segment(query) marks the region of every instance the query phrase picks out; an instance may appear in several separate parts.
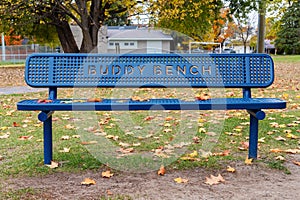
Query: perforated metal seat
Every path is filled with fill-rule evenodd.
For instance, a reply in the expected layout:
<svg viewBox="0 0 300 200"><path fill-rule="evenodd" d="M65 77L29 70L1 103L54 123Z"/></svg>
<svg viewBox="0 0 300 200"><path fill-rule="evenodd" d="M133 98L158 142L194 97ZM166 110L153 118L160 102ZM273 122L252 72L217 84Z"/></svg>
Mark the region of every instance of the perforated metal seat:
<svg viewBox="0 0 300 200"><path fill-rule="evenodd" d="M85 98L80 100L76 99L57 99L50 103L38 103L38 100L25 100L18 103L18 108L21 110L33 110L56 111L69 111L76 110L80 111L89 110L116 111L141 110L221 110L244 109L248 110L259 109L280 109L285 108L286 105L285 102L279 99L267 98L253 98L249 99L239 98L221 98L217 99L211 99L204 101L185 101L178 99L150 99L147 101L134 101L130 99L105 99L101 102L87 102Z"/></svg>

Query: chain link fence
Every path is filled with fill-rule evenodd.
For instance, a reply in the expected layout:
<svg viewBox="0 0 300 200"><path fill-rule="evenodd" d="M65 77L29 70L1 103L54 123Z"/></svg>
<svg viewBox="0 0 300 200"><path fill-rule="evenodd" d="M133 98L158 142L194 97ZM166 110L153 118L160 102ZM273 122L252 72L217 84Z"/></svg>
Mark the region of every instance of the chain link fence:
<svg viewBox="0 0 300 200"><path fill-rule="evenodd" d="M50 53L57 52L57 48L53 48L48 46L44 46L37 44L34 44L30 45L21 45L5 46L5 50L4 51L2 46L0 46L0 62L10 63L14 64L19 63L24 63L26 59L27 56L33 53Z"/></svg>

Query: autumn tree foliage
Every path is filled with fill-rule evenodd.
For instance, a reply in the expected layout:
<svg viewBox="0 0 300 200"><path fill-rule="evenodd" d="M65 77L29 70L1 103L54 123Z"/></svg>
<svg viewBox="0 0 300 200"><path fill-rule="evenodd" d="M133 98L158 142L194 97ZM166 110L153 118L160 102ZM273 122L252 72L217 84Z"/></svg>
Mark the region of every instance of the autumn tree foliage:
<svg viewBox="0 0 300 200"><path fill-rule="evenodd" d="M164 0L150 0L149 12L150 12L153 20L154 26L171 29L187 35L199 41L203 40L203 36L210 31L215 19L223 5L221 0Z"/></svg>
<svg viewBox="0 0 300 200"><path fill-rule="evenodd" d="M30 35L35 35L41 26L55 27L59 39L63 48L64 52L93 52L98 43L98 34L99 30L106 22L117 14L127 12L135 6L139 1L125 0L63 0L29 0L25 1L19 0L2 0L0 4L0 23L2 31L8 30L8 28L13 29L17 32ZM83 39L80 47L78 47L76 43L70 27L70 22L78 25L82 31Z"/></svg>

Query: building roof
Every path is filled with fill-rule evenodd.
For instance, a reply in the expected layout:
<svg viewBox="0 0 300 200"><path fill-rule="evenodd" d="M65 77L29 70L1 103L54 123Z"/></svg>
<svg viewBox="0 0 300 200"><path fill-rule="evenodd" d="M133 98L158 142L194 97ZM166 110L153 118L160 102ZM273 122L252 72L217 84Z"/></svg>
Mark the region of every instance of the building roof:
<svg viewBox="0 0 300 200"><path fill-rule="evenodd" d="M144 28L131 29L127 29L120 27L122 28L116 29L112 29L108 28L108 33L107 33L109 42L110 41L113 40L165 40L169 41L174 39L169 35L165 34L160 30L156 30Z"/></svg>

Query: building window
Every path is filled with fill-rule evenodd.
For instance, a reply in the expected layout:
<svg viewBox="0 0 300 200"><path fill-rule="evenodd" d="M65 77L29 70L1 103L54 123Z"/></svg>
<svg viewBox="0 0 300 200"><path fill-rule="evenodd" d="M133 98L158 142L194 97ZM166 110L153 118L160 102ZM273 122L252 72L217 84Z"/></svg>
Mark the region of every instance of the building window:
<svg viewBox="0 0 300 200"><path fill-rule="evenodd" d="M128 46L129 44L130 43L126 42L125 41L124 46Z"/></svg>
<svg viewBox="0 0 300 200"><path fill-rule="evenodd" d="M115 44L113 43L109 43L110 46L113 46Z"/></svg>
<svg viewBox="0 0 300 200"><path fill-rule="evenodd" d="M135 45L133 41L132 43L131 41L130 46L134 46Z"/></svg>

